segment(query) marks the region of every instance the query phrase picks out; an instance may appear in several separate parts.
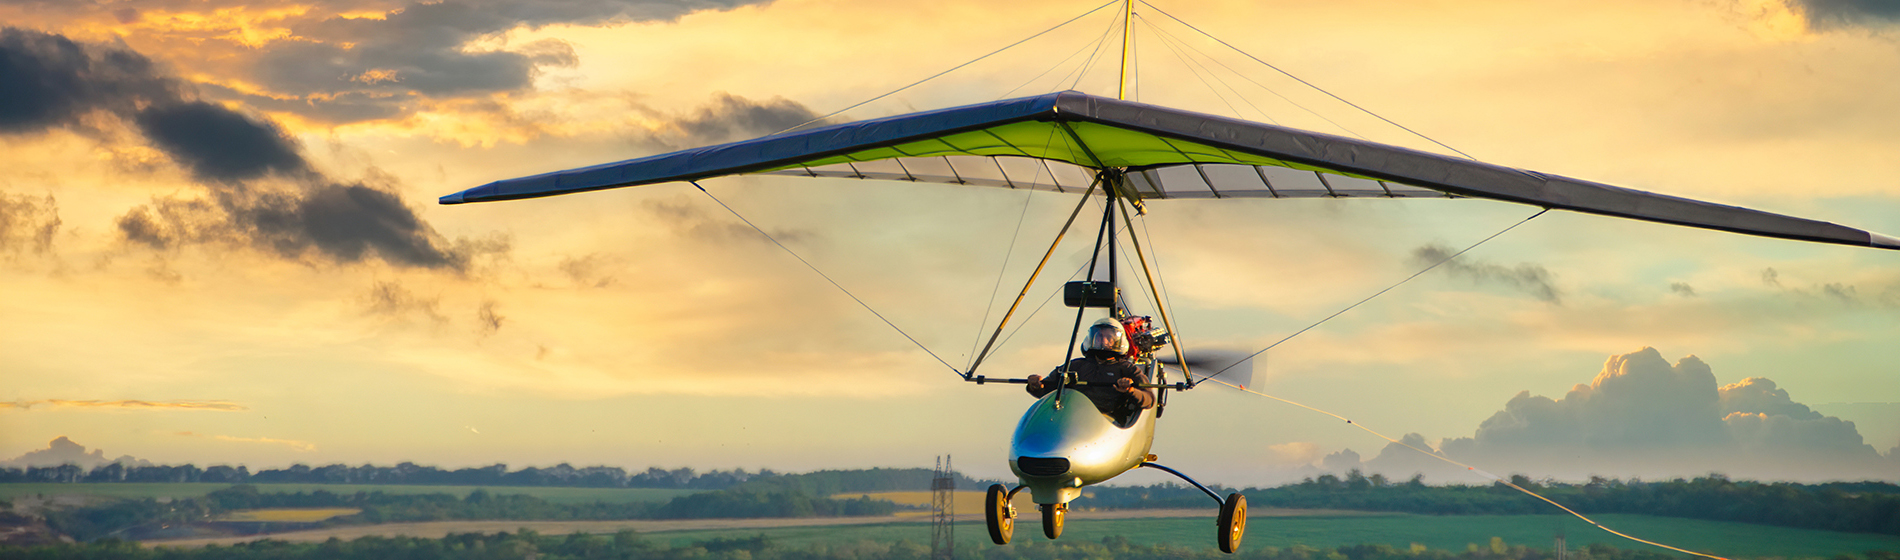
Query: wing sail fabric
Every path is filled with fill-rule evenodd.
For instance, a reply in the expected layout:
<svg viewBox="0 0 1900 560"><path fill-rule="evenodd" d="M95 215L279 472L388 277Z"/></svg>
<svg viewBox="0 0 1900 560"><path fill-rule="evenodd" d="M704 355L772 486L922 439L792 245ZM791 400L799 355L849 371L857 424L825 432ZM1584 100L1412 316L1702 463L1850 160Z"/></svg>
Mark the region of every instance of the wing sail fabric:
<svg viewBox="0 0 1900 560"><path fill-rule="evenodd" d="M1835 224L1522 170L1371 142L1070 92L1058 93L850 123L487 184L441 198L444 204L518 199L749 173L914 181L1072 192L1085 189L1098 168L1126 169L1130 185L1142 199L1362 197L1394 198L1471 197L1754 235L1900 250L1900 239Z"/></svg>

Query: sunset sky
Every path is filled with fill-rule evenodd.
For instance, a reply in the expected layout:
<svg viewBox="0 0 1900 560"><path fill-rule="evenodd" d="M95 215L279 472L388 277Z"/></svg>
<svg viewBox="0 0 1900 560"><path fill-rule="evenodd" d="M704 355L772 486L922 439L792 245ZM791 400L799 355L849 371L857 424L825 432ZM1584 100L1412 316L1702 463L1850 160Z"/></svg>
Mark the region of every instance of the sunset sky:
<svg viewBox="0 0 1900 560"><path fill-rule="evenodd" d="M1096 2L725 0L314 0L0 0L0 411L0 461L43 448L56 437L162 464L392 464L812 469L927 465L946 452L974 477L1005 477L1008 435L1029 400L1018 388L970 385L688 184L671 184L512 202L439 206L435 198L486 182L768 134L902 87L1089 12ZM1396 438L1411 433L1491 472L1654 477L1712 472L1806 480L1900 475L1900 252L1783 241L1554 211L1263 355L1252 388L1341 414ZM1158 8L1334 94L1484 161L1900 234L1900 10L1875 1L1739 0L1156 2ZM1227 200L1153 202L1145 219L1180 333L1190 346L1257 350L1535 213L1537 208L1477 200ZM787 245L959 369L1076 203L1071 195L900 183L743 176L703 182L710 192ZM1137 3L1136 100L1442 152L1447 150L1308 88ZM1401 477L1421 467L1379 454L1388 443L1333 418L1225 388L1207 387L1173 397L1154 449L1164 464L1234 485L1298 478L1345 448ZM1071 88L1115 96L1114 46L1080 72L1117 15L1109 7L978 63L833 118L864 119ZM1055 305L1036 315L983 369L995 377L1043 373L1061 361L1072 316ZM1032 306L1087 258L1074 242L1058 252ZM1428 481L1482 482L1450 471Z"/></svg>

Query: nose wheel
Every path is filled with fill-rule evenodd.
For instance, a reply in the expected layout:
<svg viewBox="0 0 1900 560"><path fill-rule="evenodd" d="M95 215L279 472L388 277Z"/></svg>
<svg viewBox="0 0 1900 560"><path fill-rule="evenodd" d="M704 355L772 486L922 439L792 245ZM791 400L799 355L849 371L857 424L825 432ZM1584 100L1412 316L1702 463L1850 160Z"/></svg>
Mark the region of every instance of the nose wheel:
<svg viewBox="0 0 1900 560"><path fill-rule="evenodd" d="M1067 504L1039 504L1041 510L1043 531L1047 538L1053 540L1058 538L1062 532L1064 520L1066 516Z"/></svg>
<svg viewBox="0 0 1900 560"><path fill-rule="evenodd" d="M986 498L986 523L990 537L995 544L1006 545L1010 542L1013 532L1015 513L1010 500L1010 491L1000 484L995 484L989 487Z"/></svg>
<svg viewBox="0 0 1900 560"><path fill-rule="evenodd" d="M1247 506L1244 495L1237 493L1232 493L1223 501L1217 521L1219 533L1217 539L1220 550L1225 553L1233 553L1237 551L1245 531Z"/></svg>

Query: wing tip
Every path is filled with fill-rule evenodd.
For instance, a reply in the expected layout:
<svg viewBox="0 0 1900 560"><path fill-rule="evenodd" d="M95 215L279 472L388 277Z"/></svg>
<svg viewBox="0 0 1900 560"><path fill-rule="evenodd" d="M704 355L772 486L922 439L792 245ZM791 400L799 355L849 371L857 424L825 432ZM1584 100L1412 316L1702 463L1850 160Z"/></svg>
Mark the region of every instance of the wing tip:
<svg viewBox="0 0 1900 560"><path fill-rule="evenodd" d="M1876 248L1893 249L1900 250L1900 238L1894 237L1872 232L1868 232L1870 238L1869 245Z"/></svg>

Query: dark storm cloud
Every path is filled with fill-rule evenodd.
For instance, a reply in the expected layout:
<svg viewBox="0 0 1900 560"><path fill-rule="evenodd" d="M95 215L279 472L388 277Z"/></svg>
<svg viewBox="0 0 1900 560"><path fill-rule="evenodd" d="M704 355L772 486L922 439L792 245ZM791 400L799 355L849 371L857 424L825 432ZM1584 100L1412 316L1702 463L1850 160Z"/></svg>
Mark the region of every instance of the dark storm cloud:
<svg viewBox="0 0 1900 560"><path fill-rule="evenodd" d="M1811 28L1821 30L1852 26L1879 26L1900 23L1900 1L1890 0L1787 0L1787 7L1805 16Z"/></svg>
<svg viewBox="0 0 1900 560"><path fill-rule="evenodd" d="M359 183L310 185L294 191L271 191L217 197L218 202L194 199L162 198L130 210L117 221L118 232L128 241L161 250L190 244L236 243L250 245L292 260L316 257L333 262L352 263L378 257L389 264L464 271L476 255L505 253L509 247L504 239L445 241L393 192Z"/></svg>
<svg viewBox="0 0 1900 560"><path fill-rule="evenodd" d="M201 179L227 181L254 179L273 171L283 173L304 173L310 171L295 143L273 124L263 119L248 117L221 106L200 101L154 105L138 112L133 119L145 136Z"/></svg>
<svg viewBox="0 0 1900 560"><path fill-rule="evenodd" d="M1684 282L1672 282L1669 289L1674 293L1687 297L1696 297L1698 294L1691 285Z"/></svg>
<svg viewBox="0 0 1900 560"><path fill-rule="evenodd" d="M164 250L185 244L221 242L247 244L291 258L319 257L344 264L376 257L395 265L464 270L473 254L506 251L501 241L446 241L388 187L336 181L313 170L297 143L272 121L193 98L141 54L115 47L81 44L54 34L8 28L0 29L0 133L34 133L57 127L80 128L88 118L120 119L136 128L152 145L205 184L208 199L164 198L128 211L117 220L117 229L127 242ZM0 242L11 244L18 231L30 231L37 246L45 247L58 227L57 214L9 197L0 202Z"/></svg>
<svg viewBox="0 0 1900 560"><path fill-rule="evenodd" d="M79 124L82 118L99 111L127 113L143 103L178 99L176 83L160 76L148 58L124 49L83 45L62 36L29 30L7 27L0 29L0 134L27 134Z"/></svg>
<svg viewBox="0 0 1900 560"><path fill-rule="evenodd" d="M372 253L389 261L425 267L461 266L456 257L444 248L432 229L425 224L393 193L359 184L327 184L309 188L300 193L265 196L257 204L233 207L238 222L251 224L258 238L287 256L297 256L313 249L345 262L360 261Z"/></svg>
<svg viewBox="0 0 1900 560"><path fill-rule="evenodd" d="M1542 266L1525 263L1514 267L1474 261L1468 257L1459 257L1440 266L1453 276L1461 277L1480 285L1498 285L1514 289L1551 304L1561 304L1561 291L1555 286L1552 274ZM1413 249L1411 261L1417 265L1424 266L1440 262L1452 257L1457 252L1446 246L1432 244Z"/></svg>
<svg viewBox="0 0 1900 560"><path fill-rule="evenodd" d="M234 239L235 234L229 221L219 208L209 201L197 199L158 198L149 204L133 208L116 221L117 230L126 241L158 250L172 249L181 245Z"/></svg>
<svg viewBox="0 0 1900 560"><path fill-rule="evenodd" d="M43 254L52 250L52 244L62 223L58 213L57 203L53 196L34 197L23 195L11 195L0 191L0 253L14 253L24 249Z"/></svg>

